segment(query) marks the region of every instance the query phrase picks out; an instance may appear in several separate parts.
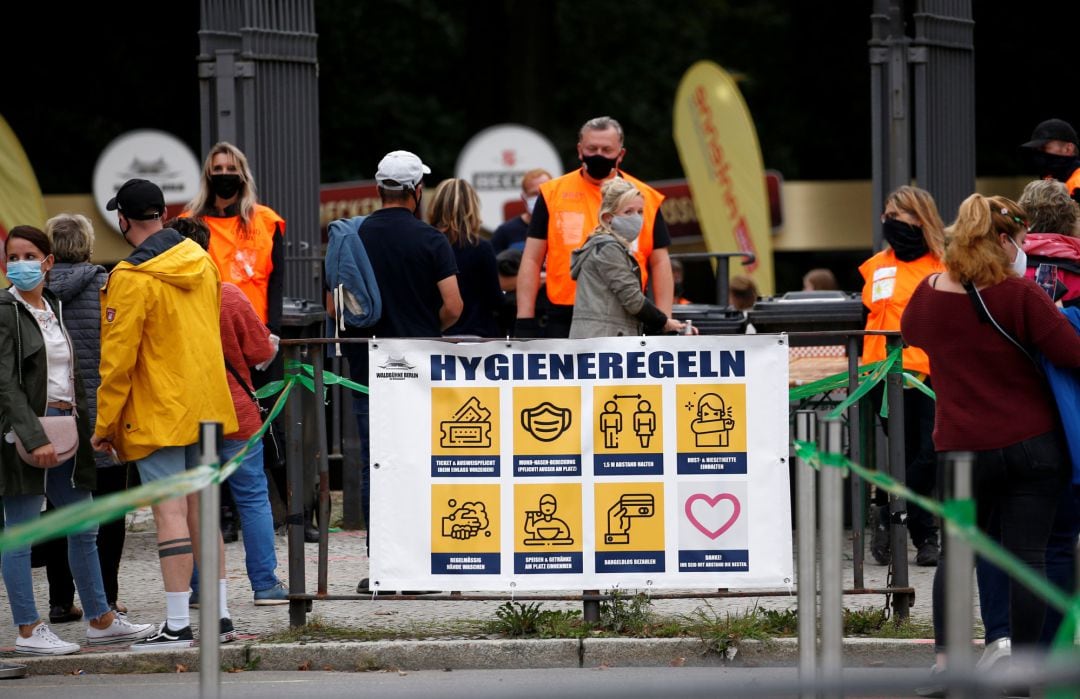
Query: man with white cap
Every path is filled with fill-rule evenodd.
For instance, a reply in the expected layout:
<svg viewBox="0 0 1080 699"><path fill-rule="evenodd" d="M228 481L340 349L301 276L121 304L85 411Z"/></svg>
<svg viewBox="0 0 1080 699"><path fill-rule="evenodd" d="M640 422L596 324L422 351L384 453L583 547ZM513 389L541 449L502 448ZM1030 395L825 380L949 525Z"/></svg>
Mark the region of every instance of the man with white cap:
<svg viewBox="0 0 1080 699"><path fill-rule="evenodd" d="M423 192L423 176L431 171L416 154L399 150L387 154L379 163L375 177L382 207L364 220L358 231L375 275L382 302L382 313L379 321L369 328L348 330L342 335L356 337L439 337L442 331L457 321L463 306L456 276L458 271L452 249L445 235L418 218ZM354 393L354 412L357 416L361 448L362 472L361 509L369 532L368 549L370 553L370 496L368 395ZM351 378L362 385L368 385L368 351L366 345L344 344L343 349L348 359ZM367 593L368 587L366 577L358 587L358 592Z"/></svg>

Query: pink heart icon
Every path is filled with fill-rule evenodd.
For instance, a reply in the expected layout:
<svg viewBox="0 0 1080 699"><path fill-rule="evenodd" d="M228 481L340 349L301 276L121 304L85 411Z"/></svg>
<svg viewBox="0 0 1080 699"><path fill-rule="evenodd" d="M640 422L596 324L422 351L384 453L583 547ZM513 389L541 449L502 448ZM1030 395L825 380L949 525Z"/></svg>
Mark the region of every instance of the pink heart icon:
<svg viewBox="0 0 1080 699"><path fill-rule="evenodd" d="M741 505L738 499L731 493L721 493L714 496L698 493L689 497L685 503L684 510L689 521L701 532L713 540L725 533L737 520L741 511ZM729 519L717 529L713 530L701 523L693 513L693 505L699 500L708 503L709 507L714 508L722 501L730 501L733 507L732 513Z"/></svg>

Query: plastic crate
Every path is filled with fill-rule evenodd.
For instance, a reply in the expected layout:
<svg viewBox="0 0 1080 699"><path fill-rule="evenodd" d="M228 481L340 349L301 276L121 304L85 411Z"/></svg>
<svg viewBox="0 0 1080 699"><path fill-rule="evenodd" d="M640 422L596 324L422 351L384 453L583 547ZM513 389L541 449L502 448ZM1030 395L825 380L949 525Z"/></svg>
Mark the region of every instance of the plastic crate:
<svg viewBox="0 0 1080 699"><path fill-rule="evenodd" d="M745 332L747 320L745 313L724 306L704 304L682 304L674 306L672 314L675 319L681 321L691 321L701 335L741 334Z"/></svg>
<svg viewBox="0 0 1080 699"><path fill-rule="evenodd" d="M867 312L859 294L840 291L805 291L787 293L781 297L767 297L759 300L749 312L749 322L753 324L758 333L841 331L846 330L864 330ZM844 337L826 339L792 338L792 346L806 345L844 344Z"/></svg>

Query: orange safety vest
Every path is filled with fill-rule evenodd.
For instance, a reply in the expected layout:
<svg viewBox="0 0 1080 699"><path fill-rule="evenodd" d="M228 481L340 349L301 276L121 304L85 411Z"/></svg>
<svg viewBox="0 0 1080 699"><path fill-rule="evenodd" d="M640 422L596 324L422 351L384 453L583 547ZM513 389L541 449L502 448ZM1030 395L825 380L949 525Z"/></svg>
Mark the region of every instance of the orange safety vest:
<svg viewBox="0 0 1080 699"><path fill-rule="evenodd" d="M1070 196L1072 196L1076 189L1080 188L1080 167L1079 169L1074 170L1065 183L1065 185Z"/></svg>
<svg viewBox="0 0 1080 699"><path fill-rule="evenodd" d="M548 212L546 278L547 295L554 304L573 305L576 285L570 274L570 257L572 252L581 246L598 224L601 201L600 185L587 181L579 169L547 182L540 187ZM643 288L648 278L648 259L653 249L653 226L664 196L646 184L620 171L619 175L636 186L644 199L644 224L636 241L636 250L631 251L641 268Z"/></svg>
<svg viewBox="0 0 1080 699"><path fill-rule="evenodd" d="M241 229L239 216L223 217L205 216L201 219L210 229L209 254L218 268L222 282L230 282L238 286L250 301L264 324L268 321L268 285L273 266L272 257L274 233L278 226L284 235L285 220L267 206L256 205L253 217L246 232ZM187 218L193 214L186 210L180 215Z"/></svg>
<svg viewBox="0 0 1080 699"><path fill-rule="evenodd" d="M858 268L865 282L862 292L862 303L870 310L865 330L899 330L902 315L911 297L921 281L931 274L944 271L943 263L931 253L910 262L904 262L897 259L893 250L888 247L867 260ZM910 373L930 373L929 358L923 349L908 346L902 352L903 369ZM862 364L879 361L886 357L886 337L878 335L868 335L863 338Z"/></svg>

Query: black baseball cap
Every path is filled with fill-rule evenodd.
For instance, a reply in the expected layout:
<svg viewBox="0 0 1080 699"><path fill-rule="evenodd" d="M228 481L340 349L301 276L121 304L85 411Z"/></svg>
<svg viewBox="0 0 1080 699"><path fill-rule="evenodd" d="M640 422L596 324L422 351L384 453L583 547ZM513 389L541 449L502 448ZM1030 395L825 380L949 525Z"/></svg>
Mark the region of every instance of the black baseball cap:
<svg viewBox="0 0 1080 699"><path fill-rule="evenodd" d="M114 197L107 202L106 207L108 211L118 210L128 218L136 220L148 220L161 216L165 210L165 204L162 190L151 181L143 179L130 179L121 186Z"/></svg>
<svg viewBox="0 0 1080 699"><path fill-rule="evenodd" d="M1072 143L1080 146L1076 131L1068 122L1060 119L1052 118L1038 124L1032 133L1031 140L1023 144L1022 147L1040 149L1049 141L1056 140Z"/></svg>

